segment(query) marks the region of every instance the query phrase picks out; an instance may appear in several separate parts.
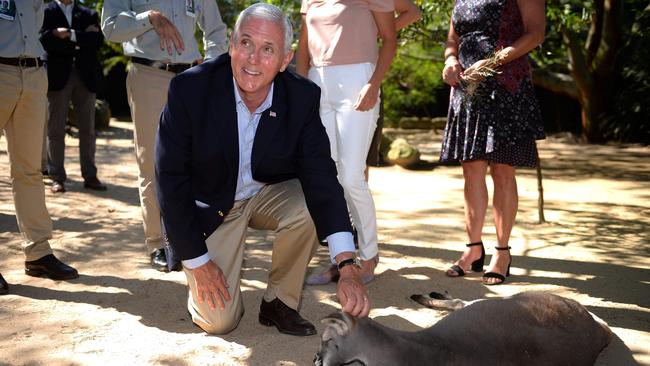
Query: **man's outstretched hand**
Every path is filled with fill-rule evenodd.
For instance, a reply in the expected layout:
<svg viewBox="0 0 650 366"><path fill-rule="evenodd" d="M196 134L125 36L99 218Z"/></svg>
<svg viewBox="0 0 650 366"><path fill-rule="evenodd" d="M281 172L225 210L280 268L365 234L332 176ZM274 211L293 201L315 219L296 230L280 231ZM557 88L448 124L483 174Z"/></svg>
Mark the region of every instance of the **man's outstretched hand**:
<svg viewBox="0 0 650 366"><path fill-rule="evenodd" d="M343 311L355 317L366 317L369 313L371 306L365 287L361 279L361 269L353 265L349 265L342 268L339 273L339 280L337 284L337 295Z"/></svg>

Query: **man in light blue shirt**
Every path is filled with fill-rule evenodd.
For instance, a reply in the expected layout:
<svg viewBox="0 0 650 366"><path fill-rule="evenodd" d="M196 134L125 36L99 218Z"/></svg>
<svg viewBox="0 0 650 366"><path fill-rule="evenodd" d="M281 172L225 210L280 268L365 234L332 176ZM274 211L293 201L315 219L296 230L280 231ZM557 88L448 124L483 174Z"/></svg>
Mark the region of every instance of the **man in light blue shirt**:
<svg viewBox="0 0 650 366"><path fill-rule="evenodd" d="M167 100L167 92L170 80L177 74L202 61L203 57L200 53L194 36L197 24L203 32L203 42L206 59L213 58L227 51L227 28L222 20L215 0L161 0L156 2L155 9L149 2L125 0L104 0L102 12L101 27L107 40L114 42L121 42L125 55L130 56L132 61L127 78L127 92L134 128L134 140L139 172L139 189L143 218L145 241L150 252L151 264L153 268L163 271L168 270L167 261L162 245L160 211L156 198L154 179L154 141L160 115Z"/></svg>
<svg viewBox="0 0 650 366"><path fill-rule="evenodd" d="M61 262L54 256L48 240L52 237L52 222L45 204L45 195L41 172L41 157L47 100L46 96L48 84L46 72L40 59L44 51L39 40L38 32L43 22L43 0L9 0L5 8L0 10L0 129L6 137L10 162L10 171L16 216L19 229L24 240L23 249L25 256L25 273L32 276L43 276L59 280L78 278L77 270ZM0 274L0 294L8 293L8 284Z"/></svg>

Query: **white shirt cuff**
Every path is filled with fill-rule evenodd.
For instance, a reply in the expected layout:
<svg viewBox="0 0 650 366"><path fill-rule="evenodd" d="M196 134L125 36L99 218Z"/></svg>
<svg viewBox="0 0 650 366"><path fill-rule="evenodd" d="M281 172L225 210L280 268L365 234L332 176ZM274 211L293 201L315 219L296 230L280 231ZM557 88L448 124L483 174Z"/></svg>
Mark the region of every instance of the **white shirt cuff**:
<svg viewBox="0 0 650 366"><path fill-rule="evenodd" d="M71 41L76 43L77 41L76 37L76 33L74 29L70 29L70 39Z"/></svg>
<svg viewBox="0 0 650 366"><path fill-rule="evenodd" d="M183 266L189 269L194 269L199 267L207 263L210 259L210 258L207 252L205 254L195 258L187 260L183 260L181 261Z"/></svg>
<svg viewBox="0 0 650 366"><path fill-rule="evenodd" d="M351 232L337 232L327 236L327 240L331 259L332 263L336 263L335 257L339 254L343 252L356 252L353 239L353 236Z"/></svg>
<svg viewBox="0 0 650 366"><path fill-rule="evenodd" d="M139 26L142 28L147 28L145 29L153 28L153 25L150 23L149 19L149 15L151 12L151 10L136 14L135 19L139 22Z"/></svg>

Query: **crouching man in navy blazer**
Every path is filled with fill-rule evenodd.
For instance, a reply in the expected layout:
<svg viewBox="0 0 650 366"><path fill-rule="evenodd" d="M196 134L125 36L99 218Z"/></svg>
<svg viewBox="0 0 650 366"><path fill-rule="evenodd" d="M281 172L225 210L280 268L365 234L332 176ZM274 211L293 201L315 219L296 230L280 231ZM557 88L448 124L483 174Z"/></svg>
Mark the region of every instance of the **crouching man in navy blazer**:
<svg viewBox="0 0 650 366"><path fill-rule="evenodd" d="M319 116L320 90L316 85L286 69L291 59L292 27L280 8L260 2L244 10L240 15L233 30L228 53L192 68L174 78L170 85L167 104L161 116L156 145L156 177L158 197L170 244L182 261L189 286L188 308L194 322L208 333L223 334L235 328L244 313L239 282L247 227L272 230L276 233L267 288L260 308L259 322L267 326L276 326L280 332L301 336L316 334L315 327L299 315L298 311L306 268L318 245L318 238L327 238L331 257L341 270L337 290L338 299L344 311L354 316L367 316L370 306L357 263L348 212L334 163L330 157L329 142Z"/></svg>

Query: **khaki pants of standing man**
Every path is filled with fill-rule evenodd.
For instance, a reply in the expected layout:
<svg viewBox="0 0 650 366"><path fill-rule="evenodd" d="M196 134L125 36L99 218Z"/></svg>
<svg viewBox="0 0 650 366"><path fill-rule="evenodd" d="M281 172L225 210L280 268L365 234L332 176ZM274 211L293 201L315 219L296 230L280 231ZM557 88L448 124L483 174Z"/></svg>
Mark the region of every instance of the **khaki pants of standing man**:
<svg viewBox="0 0 650 366"><path fill-rule="evenodd" d="M220 226L206 240L209 256L223 272L227 279L232 300L225 303L225 309L210 309L207 302L199 303L192 271L184 269L190 289L188 301L188 309L194 322L207 332L215 334L224 334L234 329L243 315L243 304L240 287L241 272L247 228L275 231L276 237L273 244L271 267L264 298L267 302L277 298L291 308L298 310L307 266L318 246L318 242L315 227L306 205L300 184L296 179L276 184L264 186L257 194L247 200L237 201Z"/></svg>
<svg viewBox="0 0 650 366"><path fill-rule="evenodd" d="M45 204L45 195L41 172L41 154L47 102L46 94L48 85L46 72L43 67L23 67L0 64L0 124L0 128L4 131L7 141L13 195L17 221L21 233L24 239L24 251L27 261L32 261L52 253L48 240L52 232L52 223Z"/></svg>
<svg viewBox="0 0 650 366"><path fill-rule="evenodd" d="M160 217L160 209L158 204L155 183L154 159L155 137L161 113L167 101L167 94L170 81L176 74L144 65L132 63L128 72L126 82L128 98L132 120L134 124L134 140L139 176L139 192L143 217L145 241L150 252L162 247L162 241Z"/></svg>

